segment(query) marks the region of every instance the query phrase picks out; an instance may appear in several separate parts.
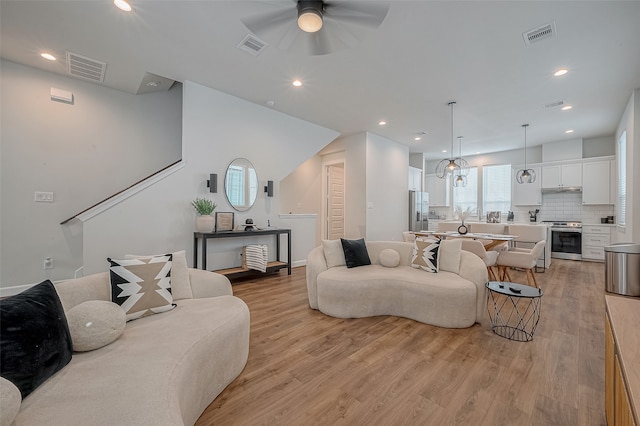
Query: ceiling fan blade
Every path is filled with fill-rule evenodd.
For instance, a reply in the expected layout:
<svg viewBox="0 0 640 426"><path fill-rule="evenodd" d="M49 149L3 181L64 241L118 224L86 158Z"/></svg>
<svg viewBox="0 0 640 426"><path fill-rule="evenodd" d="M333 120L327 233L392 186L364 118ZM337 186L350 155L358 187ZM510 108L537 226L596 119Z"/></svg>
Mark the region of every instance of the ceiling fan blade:
<svg viewBox="0 0 640 426"><path fill-rule="evenodd" d="M278 48L282 50L289 50L298 38L302 36L302 32L300 30L297 25L290 25L289 27L278 43Z"/></svg>
<svg viewBox="0 0 640 426"><path fill-rule="evenodd" d="M389 4L380 2L331 1L326 3L325 8L324 16L340 21L347 24L356 24L372 28L376 28L380 26L384 20L389 9Z"/></svg>
<svg viewBox="0 0 640 426"><path fill-rule="evenodd" d="M320 31L312 34L308 34L307 41L307 48L310 55L316 56L325 55L333 52L332 47L326 31Z"/></svg>
<svg viewBox="0 0 640 426"><path fill-rule="evenodd" d="M288 7L288 8L257 15L241 19L241 22L253 33L260 36L274 28L281 26L291 21L296 22L297 14L295 8Z"/></svg>

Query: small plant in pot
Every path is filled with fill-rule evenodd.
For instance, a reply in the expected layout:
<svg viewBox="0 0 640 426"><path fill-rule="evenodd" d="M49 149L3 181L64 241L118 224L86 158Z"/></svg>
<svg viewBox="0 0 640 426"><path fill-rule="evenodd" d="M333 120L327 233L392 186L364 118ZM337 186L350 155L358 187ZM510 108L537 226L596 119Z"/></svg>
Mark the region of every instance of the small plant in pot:
<svg viewBox="0 0 640 426"><path fill-rule="evenodd" d="M194 208L199 215L196 219L196 230L199 232L208 233L213 231L215 223L215 219L211 214L213 213L217 206L212 200L205 198L197 198L191 202L191 203Z"/></svg>

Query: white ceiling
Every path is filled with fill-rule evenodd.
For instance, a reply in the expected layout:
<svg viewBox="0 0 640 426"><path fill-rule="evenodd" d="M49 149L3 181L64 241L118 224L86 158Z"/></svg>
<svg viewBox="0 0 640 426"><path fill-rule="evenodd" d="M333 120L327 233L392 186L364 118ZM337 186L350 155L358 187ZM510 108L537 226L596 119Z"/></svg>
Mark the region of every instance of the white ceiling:
<svg viewBox="0 0 640 426"><path fill-rule="evenodd" d="M455 136L464 136L463 155L521 148L524 140L521 124L530 123L526 140L530 145L575 138L586 138L613 135L632 91L640 86L640 1L391 1L387 16L378 30L350 26L348 30L360 40L356 45L328 55L310 56L296 49L282 50L278 47L282 33L275 30L260 38L270 45L256 57L236 47L249 32L240 19L295 7L293 0L237 1L130 1L135 11L127 14L114 7L110 0L60 1L0 1L1 56L5 59L66 75L65 50L107 63L104 85L135 94L146 72L181 81L190 80L265 106L272 100L274 109L336 130L344 135L369 131L410 146L410 152L425 152L431 159L446 157L440 150L449 149L451 140L449 100L455 100ZM526 47L522 33L555 21L557 36ZM575 107L571 110L545 109L544 105L561 99ZM59 57L57 62L47 62L37 55L46 49ZM551 76L561 66L571 70L564 78ZM301 89L290 86L295 77L305 82ZM428 132L419 143L412 140L421 131ZM389 122L384 128L376 125L381 118ZM571 136L564 133L566 129L576 130Z"/></svg>

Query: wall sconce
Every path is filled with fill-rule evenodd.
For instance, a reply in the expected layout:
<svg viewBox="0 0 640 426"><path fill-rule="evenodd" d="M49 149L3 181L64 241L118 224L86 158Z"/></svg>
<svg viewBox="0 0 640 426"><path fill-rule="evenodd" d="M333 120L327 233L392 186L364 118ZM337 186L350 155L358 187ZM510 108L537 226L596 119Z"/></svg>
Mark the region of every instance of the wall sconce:
<svg viewBox="0 0 640 426"><path fill-rule="evenodd" d="M210 178L211 179L207 180L207 187L209 187L211 193L217 193L217 174L210 174Z"/></svg>
<svg viewBox="0 0 640 426"><path fill-rule="evenodd" d="M273 197L273 181L269 180L268 182L267 180L267 184L268 185L264 186L264 191L267 195L267 197Z"/></svg>

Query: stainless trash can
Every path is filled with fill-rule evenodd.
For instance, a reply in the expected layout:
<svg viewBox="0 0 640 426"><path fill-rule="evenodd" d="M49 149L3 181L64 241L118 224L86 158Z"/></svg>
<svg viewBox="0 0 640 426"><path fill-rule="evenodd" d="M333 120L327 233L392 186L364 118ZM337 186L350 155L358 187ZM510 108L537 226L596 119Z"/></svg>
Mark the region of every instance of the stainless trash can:
<svg viewBox="0 0 640 426"><path fill-rule="evenodd" d="M605 284L607 292L630 296L640 296L640 244L636 243L615 243L604 248L605 254Z"/></svg>

